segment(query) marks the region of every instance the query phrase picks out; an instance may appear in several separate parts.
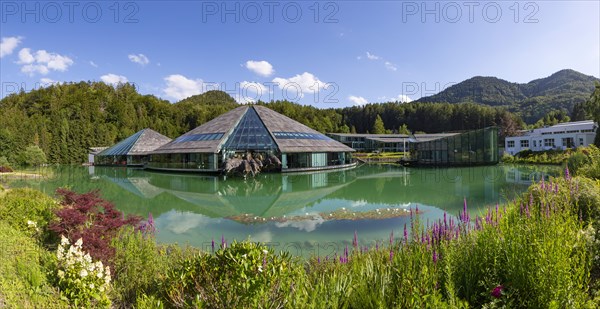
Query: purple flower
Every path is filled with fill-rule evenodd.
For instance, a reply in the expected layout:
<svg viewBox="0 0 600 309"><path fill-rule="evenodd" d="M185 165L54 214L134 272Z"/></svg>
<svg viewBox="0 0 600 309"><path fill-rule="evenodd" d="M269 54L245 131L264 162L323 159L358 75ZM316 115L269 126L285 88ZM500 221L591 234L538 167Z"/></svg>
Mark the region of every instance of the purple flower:
<svg viewBox="0 0 600 309"><path fill-rule="evenodd" d="M392 249L390 249L390 253L389 258L391 263L393 260L394 254Z"/></svg>
<svg viewBox="0 0 600 309"><path fill-rule="evenodd" d="M569 180L571 179L569 171L568 166L566 166L565 171L565 179Z"/></svg>
<svg viewBox="0 0 600 309"><path fill-rule="evenodd" d="M435 249L433 249L433 256L432 256L434 264L436 264L438 259L438 257Z"/></svg>
<svg viewBox="0 0 600 309"><path fill-rule="evenodd" d="M502 292L505 286L499 285L492 290L491 295L492 296L495 298L500 298L502 296Z"/></svg>
<svg viewBox="0 0 600 309"><path fill-rule="evenodd" d="M212 249L212 253L214 253L215 246L214 239L215 238L212 238L211 245Z"/></svg>
<svg viewBox="0 0 600 309"><path fill-rule="evenodd" d="M391 246L393 245L393 241L394 237L393 231L392 229L390 236L390 241L389 239L390 245Z"/></svg>
<svg viewBox="0 0 600 309"><path fill-rule="evenodd" d="M407 231L407 227L405 223L404 225L404 237L405 243L406 245L408 240Z"/></svg>
<svg viewBox="0 0 600 309"><path fill-rule="evenodd" d="M379 249L378 241L376 241L376 251L380 250Z"/></svg>
<svg viewBox="0 0 600 309"><path fill-rule="evenodd" d="M356 229L354 233L353 243L353 247L357 248L358 244L357 234Z"/></svg>

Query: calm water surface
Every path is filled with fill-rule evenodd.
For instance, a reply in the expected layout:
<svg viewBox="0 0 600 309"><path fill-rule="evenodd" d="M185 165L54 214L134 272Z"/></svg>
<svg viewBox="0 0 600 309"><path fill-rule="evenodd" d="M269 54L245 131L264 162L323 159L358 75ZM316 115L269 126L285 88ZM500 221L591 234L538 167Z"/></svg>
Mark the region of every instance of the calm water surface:
<svg viewBox="0 0 600 309"><path fill-rule="evenodd" d="M504 166L460 168L407 168L389 165L365 166L349 170L304 174L262 174L253 179L230 178L192 174L176 174L152 172L139 169L103 167L59 167L52 171L53 177L10 181L9 186L30 186L51 194L59 187L67 187L79 192L99 189L103 197L111 201L123 212L147 217L151 212L158 228L157 238L158 242L188 244L210 250L212 239L219 244L222 236L229 241L249 239L268 243L277 250L287 250L294 254L306 256L313 254L324 256L343 251L343 247L352 242L353 234L357 232L360 244L372 246L378 241L387 241L391 232L395 232L396 237L401 237L404 225L410 222L409 209L419 208L423 222L438 220L445 212L454 216L463 208L463 199L466 198L471 214L477 214L526 190L532 181L560 173L560 168L532 166Z"/></svg>

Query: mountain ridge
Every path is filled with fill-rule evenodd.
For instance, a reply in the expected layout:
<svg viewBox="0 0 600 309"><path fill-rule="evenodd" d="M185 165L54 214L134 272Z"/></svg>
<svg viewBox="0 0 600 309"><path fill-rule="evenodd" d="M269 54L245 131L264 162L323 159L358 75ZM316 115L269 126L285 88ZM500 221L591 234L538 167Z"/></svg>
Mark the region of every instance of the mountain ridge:
<svg viewBox="0 0 600 309"><path fill-rule="evenodd" d="M535 79L526 83L518 83L512 82L492 76L475 76L453 85L434 95L420 98L415 102L445 102L454 104L469 102L493 106L502 106L518 114L528 123L533 123L553 111L562 111L570 114L576 104L584 103L594 90L595 82L600 82L599 78L581 73L571 69L563 69L547 77Z"/></svg>

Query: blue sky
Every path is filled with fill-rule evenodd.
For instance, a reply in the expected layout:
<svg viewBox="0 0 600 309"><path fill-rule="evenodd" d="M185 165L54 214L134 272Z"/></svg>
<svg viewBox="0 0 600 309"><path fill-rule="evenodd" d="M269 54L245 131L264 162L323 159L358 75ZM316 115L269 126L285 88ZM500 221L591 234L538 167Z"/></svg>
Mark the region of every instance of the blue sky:
<svg viewBox="0 0 600 309"><path fill-rule="evenodd" d="M373 102L415 99L436 93L448 86L474 76L494 76L514 82L527 82L567 68L600 77L600 1L541 1L537 2L493 1L446 2L440 1L251 2L245 1L216 2L210 1L80 2L2 1L0 7L1 67L2 98L21 87L28 90L53 82L101 80L111 83L126 81L135 83L141 93L153 94L172 102L211 89L220 89L228 92L242 103L255 100L286 99L323 108L358 105Z"/></svg>

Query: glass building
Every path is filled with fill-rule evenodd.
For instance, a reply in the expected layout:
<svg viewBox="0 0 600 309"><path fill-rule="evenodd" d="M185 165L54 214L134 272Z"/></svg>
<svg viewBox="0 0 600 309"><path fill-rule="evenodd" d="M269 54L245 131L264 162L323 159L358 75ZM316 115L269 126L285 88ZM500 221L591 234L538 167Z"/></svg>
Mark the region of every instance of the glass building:
<svg viewBox="0 0 600 309"><path fill-rule="evenodd" d="M111 147L108 148L94 155L94 165L117 165L138 166L142 166L147 162L149 153L159 147L171 141L171 139L151 129L146 128L130 136Z"/></svg>
<svg viewBox="0 0 600 309"><path fill-rule="evenodd" d="M287 117L260 105L239 107L208 122L188 132L153 151L146 167L151 169L166 170L217 172L224 170L229 162L235 161L239 162L248 158L258 159L262 162L277 162L277 171L288 172L318 170L351 167L355 166L351 155L353 149L323 134Z"/></svg>
<svg viewBox="0 0 600 309"><path fill-rule="evenodd" d="M499 131L497 127L486 128L430 140L417 140L410 145L411 159L415 161L419 165L450 165L454 166L467 165L490 165L499 163L498 136Z"/></svg>

